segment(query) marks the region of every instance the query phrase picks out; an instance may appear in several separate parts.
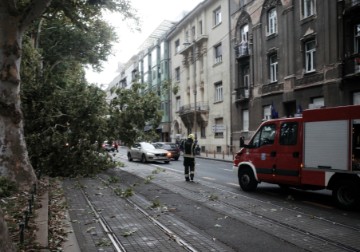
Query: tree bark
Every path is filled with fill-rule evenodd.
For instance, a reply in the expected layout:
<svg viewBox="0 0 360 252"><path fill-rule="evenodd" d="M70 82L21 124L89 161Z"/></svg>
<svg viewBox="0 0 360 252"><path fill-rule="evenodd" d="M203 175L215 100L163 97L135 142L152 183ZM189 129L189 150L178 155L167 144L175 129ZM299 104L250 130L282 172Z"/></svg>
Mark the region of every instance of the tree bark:
<svg viewBox="0 0 360 252"><path fill-rule="evenodd" d="M1 0L0 3L0 175L9 178L17 184L20 190L28 190L36 181L35 173L29 159L24 136L23 121L20 98L20 73L21 51L22 36L27 26L45 10L51 0L33 0L22 14L16 8L18 1L14 0ZM8 233L7 226L0 208L0 251L15 251L14 247Z"/></svg>
<svg viewBox="0 0 360 252"><path fill-rule="evenodd" d="M20 17L9 13L7 8L0 4L0 176L4 176L16 182L21 189L25 189L30 188L32 184L37 180L33 169L30 163L25 141L23 127L23 118L21 110L20 95L20 72L21 50L22 34L19 28L19 23Z"/></svg>
<svg viewBox="0 0 360 252"><path fill-rule="evenodd" d="M11 252L15 251L15 248L10 238L9 237L8 229L5 220L4 222L3 213L0 207L0 251L4 251Z"/></svg>

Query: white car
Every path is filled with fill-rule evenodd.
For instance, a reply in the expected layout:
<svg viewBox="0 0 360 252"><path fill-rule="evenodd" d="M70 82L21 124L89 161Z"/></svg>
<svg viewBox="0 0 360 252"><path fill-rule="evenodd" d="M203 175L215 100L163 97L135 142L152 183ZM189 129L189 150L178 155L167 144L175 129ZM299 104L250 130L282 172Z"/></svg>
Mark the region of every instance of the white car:
<svg viewBox="0 0 360 252"><path fill-rule="evenodd" d="M129 149L127 154L128 158L129 161L133 161L135 159L139 160L144 163L148 162L157 161L164 161L165 163L169 163L170 161L171 155L167 150L155 148L152 144L145 142L139 142L141 143L136 143Z"/></svg>

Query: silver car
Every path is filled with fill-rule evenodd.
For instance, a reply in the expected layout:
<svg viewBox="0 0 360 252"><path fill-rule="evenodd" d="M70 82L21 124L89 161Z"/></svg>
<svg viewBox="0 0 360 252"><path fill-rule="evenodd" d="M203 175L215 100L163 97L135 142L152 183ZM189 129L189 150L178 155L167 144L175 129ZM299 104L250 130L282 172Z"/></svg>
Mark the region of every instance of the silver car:
<svg viewBox="0 0 360 252"><path fill-rule="evenodd" d="M144 163L148 162L157 161L164 161L165 163L169 163L170 161L171 155L167 150L155 148L152 144L145 142L139 142L141 143L136 143L129 149L127 154L128 158L129 161L133 161L135 159L139 160Z"/></svg>

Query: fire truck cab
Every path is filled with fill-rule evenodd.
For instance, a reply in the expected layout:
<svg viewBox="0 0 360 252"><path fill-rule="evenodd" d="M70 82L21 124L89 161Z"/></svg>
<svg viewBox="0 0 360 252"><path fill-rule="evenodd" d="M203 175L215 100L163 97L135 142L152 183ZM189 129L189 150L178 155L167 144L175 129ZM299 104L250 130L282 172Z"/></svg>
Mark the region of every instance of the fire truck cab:
<svg viewBox="0 0 360 252"><path fill-rule="evenodd" d="M284 188L291 187L303 189L327 189L332 190L332 194L338 205L343 208L352 208L359 202L360 196L360 105L305 110L301 117L273 119L263 122L250 140L236 155L233 162L233 169L238 176L240 187L245 191L255 190L259 182L265 182L277 184Z"/></svg>

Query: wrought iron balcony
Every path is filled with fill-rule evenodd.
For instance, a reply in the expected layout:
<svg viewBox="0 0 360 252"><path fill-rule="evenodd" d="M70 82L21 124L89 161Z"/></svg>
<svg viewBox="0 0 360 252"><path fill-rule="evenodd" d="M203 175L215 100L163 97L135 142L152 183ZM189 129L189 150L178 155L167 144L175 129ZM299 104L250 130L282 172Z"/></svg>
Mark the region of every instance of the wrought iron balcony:
<svg viewBox="0 0 360 252"><path fill-rule="evenodd" d="M237 88L233 91L235 91L235 102L239 102L248 101L250 97L250 89L246 87L239 87L241 88Z"/></svg>
<svg viewBox="0 0 360 252"><path fill-rule="evenodd" d="M188 104L180 107L178 112L179 112L180 116L181 115L189 113L194 113L195 109L198 112L208 112L209 110L209 106L207 102L197 102L195 107L195 103Z"/></svg>
<svg viewBox="0 0 360 252"><path fill-rule="evenodd" d="M344 66L343 70L344 74L345 77L356 76L360 76L360 54L355 54L357 55L352 55L352 56L345 59L344 62Z"/></svg>
<svg viewBox="0 0 360 252"><path fill-rule="evenodd" d="M195 103L188 104L180 107L179 111L178 112L181 118L181 119L187 128L191 128L194 124L195 117L194 116L196 112L196 120L197 125L202 125L207 123L208 122L209 110L209 106L207 102L197 102L195 107Z"/></svg>
<svg viewBox="0 0 360 252"><path fill-rule="evenodd" d="M246 41L241 42L240 44L236 45L234 49L235 49L236 58L247 57L250 55L249 52L249 43Z"/></svg>

